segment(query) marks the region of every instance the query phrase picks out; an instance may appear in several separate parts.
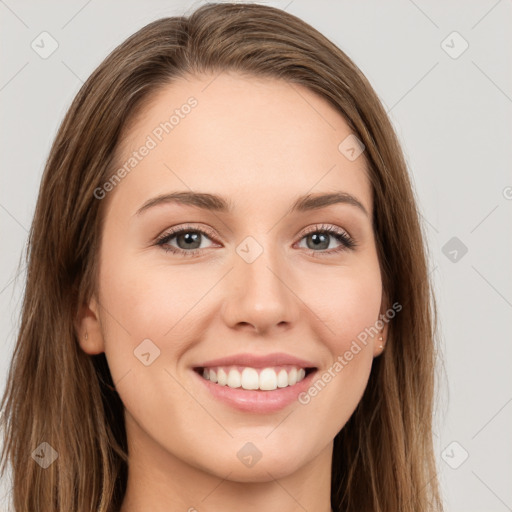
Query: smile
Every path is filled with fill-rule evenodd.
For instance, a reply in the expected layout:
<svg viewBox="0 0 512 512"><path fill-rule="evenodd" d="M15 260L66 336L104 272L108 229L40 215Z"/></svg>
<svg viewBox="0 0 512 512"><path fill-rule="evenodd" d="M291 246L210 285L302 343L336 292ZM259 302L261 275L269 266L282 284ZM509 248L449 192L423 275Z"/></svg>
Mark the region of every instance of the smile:
<svg viewBox="0 0 512 512"><path fill-rule="evenodd" d="M227 366L218 366L214 367L195 367L191 373L196 376L199 387L200 393L205 392L208 399L213 398L220 403L245 413L266 414L277 412L294 403L298 402L299 395L307 390L318 369L293 366L287 367L275 367L271 366L262 368Z"/></svg>
<svg viewBox="0 0 512 512"><path fill-rule="evenodd" d="M289 365L283 365L274 367L260 368L233 366L222 367L200 368L195 369L204 379L221 386L227 386L231 388L240 388L246 390L272 391L281 388L291 387L302 381L315 368L305 368Z"/></svg>

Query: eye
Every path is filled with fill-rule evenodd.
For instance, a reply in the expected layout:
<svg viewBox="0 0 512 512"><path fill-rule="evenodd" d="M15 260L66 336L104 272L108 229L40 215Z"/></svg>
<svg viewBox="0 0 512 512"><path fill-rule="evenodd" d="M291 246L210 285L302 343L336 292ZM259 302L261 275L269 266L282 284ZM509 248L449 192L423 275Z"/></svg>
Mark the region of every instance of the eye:
<svg viewBox="0 0 512 512"><path fill-rule="evenodd" d="M201 238L209 238L214 235L208 230L199 229L191 226L185 226L168 232L167 232L157 239L156 244L162 247L167 252L177 253L186 256L195 256L201 249ZM177 239L175 241L178 246L177 248L169 243L174 239Z"/></svg>
<svg viewBox="0 0 512 512"><path fill-rule="evenodd" d="M354 249L357 245L354 239L349 236L346 232L334 226L317 225L304 234L300 241L306 239L306 245L312 255L317 256L320 251L320 255L327 254L327 255L341 252L341 251ZM328 251L324 250L329 248L331 240L333 239L338 242L340 245Z"/></svg>
<svg viewBox="0 0 512 512"><path fill-rule="evenodd" d="M346 250L351 250L357 246L356 242L344 231L340 228L331 226L322 225L313 226L309 231L302 235L301 241L306 239L307 248L312 256L316 256L318 252L320 255L337 253ZM202 238L212 239L216 238L210 229L201 229L191 226L184 226L165 233L157 239L155 244L162 247L166 252L170 252L188 257L197 255L205 247L201 247ZM341 245L328 251L332 238ZM172 244L172 240L176 243L177 247Z"/></svg>

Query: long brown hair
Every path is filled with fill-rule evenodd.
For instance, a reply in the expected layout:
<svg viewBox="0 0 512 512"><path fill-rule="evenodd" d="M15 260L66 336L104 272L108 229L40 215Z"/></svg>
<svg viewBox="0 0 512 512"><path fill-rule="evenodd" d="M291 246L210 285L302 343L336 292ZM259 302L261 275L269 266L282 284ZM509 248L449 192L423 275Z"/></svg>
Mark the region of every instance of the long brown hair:
<svg viewBox="0 0 512 512"><path fill-rule="evenodd" d="M128 457L122 403L114 388L105 355L88 356L79 347L75 321L80 305L85 304L95 289L103 203L93 193L114 173L117 151L125 129L154 93L180 76L228 70L256 76L276 77L308 88L327 100L340 114L365 146L364 157L372 188L374 209L373 224L385 293L390 303L398 302L403 308L389 325L385 352L374 360L367 388L353 415L334 440L330 501L334 511L381 512L426 512L442 510L432 445L432 419L436 349L436 306L429 279L423 230L403 154L389 119L368 80L346 54L305 22L279 9L258 4L206 4L187 17L169 17L152 22L127 39L108 56L83 85L64 118L50 152L42 179L27 250L28 275L21 315L21 324L0 409L4 435L2 474L8 459L13 469L12 500L16 511L71 512L112 512L119 509L126 489ZM34 450L51 458L50 446L59 456L45 469L35 462Z"/></svg>

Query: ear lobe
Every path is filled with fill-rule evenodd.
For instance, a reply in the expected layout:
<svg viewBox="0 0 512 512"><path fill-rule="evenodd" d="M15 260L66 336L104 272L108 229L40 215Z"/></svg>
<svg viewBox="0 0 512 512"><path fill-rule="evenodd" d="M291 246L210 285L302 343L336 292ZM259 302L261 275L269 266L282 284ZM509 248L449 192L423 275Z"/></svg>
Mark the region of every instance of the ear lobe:
<svg viewBox="0 0 512 512"><path fill-rule="evenodd" d="M99 313L99 304L94 296L92 297L88 305L84 304L80 309L78 317L75 323L75 327L79 344L83 351L90 355L95 355L104 352L104 342Z"/></svg>
<svg viewBox="0 0 512 512"><path fill-rule="evenodd" d="M388 322L381 319L386 317L385 313L388 308L387 304L388 304L387 298L383 292L382 298L382 302L381 311L379 314L379 319L383 325L382 330L374 337L373 356L376 357L382 354L385 348L388 334Z"/></svg>

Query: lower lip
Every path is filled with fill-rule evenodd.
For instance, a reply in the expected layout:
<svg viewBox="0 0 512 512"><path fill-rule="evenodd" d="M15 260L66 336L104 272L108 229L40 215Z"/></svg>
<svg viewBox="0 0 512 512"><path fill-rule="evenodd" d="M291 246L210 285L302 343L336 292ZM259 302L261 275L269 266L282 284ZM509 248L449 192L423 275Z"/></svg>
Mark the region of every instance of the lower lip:
<svg viewBox="0 0 512 512"><path fill-rule="evenodd" d="M191 370L213 396L220 401L223 402L240 411L265 414L278 411L298 400L298 395L308 389L314 376L318 370L311 372L301 381L295 385L268 391L254 390L245 390L241 388L232 388L226 385L222 386L203 378L198 372Z"/></svg>

